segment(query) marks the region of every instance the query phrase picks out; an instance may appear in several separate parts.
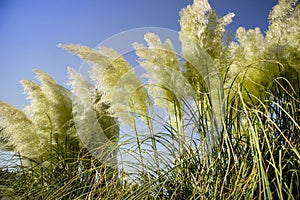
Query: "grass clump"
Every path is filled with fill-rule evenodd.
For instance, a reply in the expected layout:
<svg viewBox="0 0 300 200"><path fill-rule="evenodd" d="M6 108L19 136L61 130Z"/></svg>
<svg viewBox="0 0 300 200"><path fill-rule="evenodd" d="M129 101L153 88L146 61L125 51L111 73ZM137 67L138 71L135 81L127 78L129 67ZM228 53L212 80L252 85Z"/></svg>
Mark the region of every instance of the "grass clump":
<svg viewBox="0 0 300 200"><path fill-rule="evenodd" d="M179 36L182 46L182 52L176 53L170 40L161 42L159 37L152 33L144 35L148 46L136 43L133 45L139 58L139 63L145 70L146 81L139 79L131 66L122 55L107 47L93 49L78 45L59 45L92 64L89 73L91 82L74 70L69 67L69 80L70 90L56 83L53 78L44 72L35 70L40 84L30 81L21 81L30 100L30 104L22 110L0 101L0 133L2 146L5 150L15 152L18 162L10 165L9 170L0 170L0 198L27 199L292 199L299 199L300 155L300 87L299 69L300 27L299 5L297 1L279 1L269 15L270 27L264 36L258 28L253 30L238 29L235 40L227 39L225 26L230 23L234 15L230 13L220 18L205 0L195 0L193 5L187 7L180 12L180 20L181 30ZM154 111L154 106L158 106L167 113L167 118Z"/></svg>

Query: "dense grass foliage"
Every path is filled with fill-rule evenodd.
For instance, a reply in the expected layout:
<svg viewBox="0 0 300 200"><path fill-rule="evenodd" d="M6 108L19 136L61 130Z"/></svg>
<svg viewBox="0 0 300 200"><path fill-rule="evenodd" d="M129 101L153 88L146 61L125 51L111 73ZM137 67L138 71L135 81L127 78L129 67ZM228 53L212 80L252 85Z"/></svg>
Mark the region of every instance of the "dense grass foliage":
<svg viewBox="0 0 300 200"><path fill-rule="evenodd" d="M0 136L2 148L15 153L16 163L3 168L0 172L0 198L25 199L292 199L300 199L300 56L300 8L298 0L280 0L269 14L269 30L264 34L257 28L253 30L238 29L234 40L228 36L225 28L231 21L235 14L231 13L223 17L217 15L206 0L195 0L193 4L179 12L181 29L179 36L182 46L182 52L176 52L170 40L163 42L154 33L146 33L145 38L147 46L137 43L133 44L141 66L145 69L146 83L138 77L131 66L124 57L112 49L105 47L94 49L78 45L59 45L86 61L92 66L89 75L92 81L87 81L85 77L69 67L69 80L70 90L56 83L54 79L40 70L35 71L39 84L29 80L21 81L30 101L29 105L22 110L0 101ZM152 114L154 104L167 112L167 118L160 118ZM158 124L162 126L159 131L154 127ZM127 130L121 129L125 123Z"/></svg>

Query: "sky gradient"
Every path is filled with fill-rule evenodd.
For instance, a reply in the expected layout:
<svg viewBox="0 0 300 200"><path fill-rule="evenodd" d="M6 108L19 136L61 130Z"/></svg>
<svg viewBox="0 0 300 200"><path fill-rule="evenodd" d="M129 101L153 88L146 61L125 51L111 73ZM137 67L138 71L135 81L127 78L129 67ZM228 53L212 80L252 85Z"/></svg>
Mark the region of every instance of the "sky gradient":
<svg viewBox="0 0 300 200"><path fill-rule="evenodd" d="M23 79L34 79L33 69L38 68L47 72L60 84L65 84L67 77L67 66L71 66L77 69L81 66L82 61L78 58L55 46L60 43L75 43L95 47L101 42L113 35L121 32L135 28L148 27L161 27L179 31L179 11L187 5L193 2L190 0L182 0L178 1L170 0L153 0L149 1L143 0L113 0L109 1L93 0L86 1L82 0L51 0L45 1L28 0L24 1L12 0L0 0L0 7L0 99L21 108L27 101L19 81ZM221 16L233 11L236 15L232 24L227 27L234 33L239 26L250 28L260 27L263 33L267 30L268 24L267 18L270 10L278 1L272 0L267 0L263 1L259 0L209 0L210 4Z"/></svg>

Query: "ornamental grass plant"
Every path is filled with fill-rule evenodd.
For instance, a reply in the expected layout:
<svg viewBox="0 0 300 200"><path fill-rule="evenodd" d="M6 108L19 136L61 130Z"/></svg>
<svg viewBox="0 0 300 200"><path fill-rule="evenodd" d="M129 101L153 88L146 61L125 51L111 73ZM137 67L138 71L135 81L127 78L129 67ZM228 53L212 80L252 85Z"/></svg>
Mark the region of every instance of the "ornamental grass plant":
<svg viewBox="0 0 300 200"><path fill-rule="evenodd" d="M228 36L226 26L232 21L233 13L220 17L210 6L206 0L194 0L193 4L180 11L180 26L179 39L182 45L182 52L176 52L170 39L163 41L153 33L147 33L145 37L146 45L137 43L133 44L140 66L146 71L141 80L125 57L109 47L92 48L71 44L62 44L58 46L78 56L90 65L89 76L85 77L72 68L68 69L69 74L68 87L61 86L48 74L39 70L35 70L38 83L30 80L21 81L30 103L22 110L0 100L0 135L2 152L1 159L7 159L4 152L13 151L15 162L8 164L0 171L0 199L189 199L300 199L300 64L300 8L298 0L280 0L269 14L269 29L263 34L258 28L247 30L241 26L233 39ZM155 113L155 105L165 111L166 115Z"/></svg>

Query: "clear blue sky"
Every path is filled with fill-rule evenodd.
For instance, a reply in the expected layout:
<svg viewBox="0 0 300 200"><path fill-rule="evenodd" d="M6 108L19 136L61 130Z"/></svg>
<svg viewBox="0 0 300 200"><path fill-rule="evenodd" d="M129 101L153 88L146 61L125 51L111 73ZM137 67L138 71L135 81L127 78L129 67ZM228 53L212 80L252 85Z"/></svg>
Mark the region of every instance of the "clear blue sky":
<svg viewBox="0 0 300 200"><path fill-rule="evenodd" d="M100 0L6 0L0 0L0 99L16 106L20 107L26 103L26 97L19 82L22 79L33 79L34 75L31 69L38 68L47 72L56 79L58 83L63 84L67 79L67 66L71 66L78 70L81 63L80 59L55 46L59 43L77 43L93 47L113 35L130 29L142 27L159 27L179 30L179 10L192 2L191 0L112 0L108 1ZM243 26L249 28L260 27L264 32L268 25L267 18L269 11L277 2L276 0L209 0L212 6L221 16L231 11L236 14L234 21L228 28L234 32L238 26Z"/></svg>

